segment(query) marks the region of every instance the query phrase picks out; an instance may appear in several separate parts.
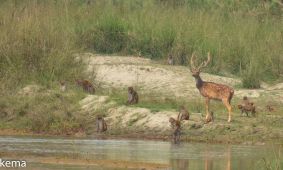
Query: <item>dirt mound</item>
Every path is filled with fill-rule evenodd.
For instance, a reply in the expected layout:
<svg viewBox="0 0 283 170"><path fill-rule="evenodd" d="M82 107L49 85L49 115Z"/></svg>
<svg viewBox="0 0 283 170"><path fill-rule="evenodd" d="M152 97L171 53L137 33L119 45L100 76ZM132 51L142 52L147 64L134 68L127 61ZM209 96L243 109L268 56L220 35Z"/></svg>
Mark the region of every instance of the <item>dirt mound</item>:
<svg viewBox="0 0 283 170"><path fill-rule="evenodd" d="M162 112L151 112L149 109L136 107L126 106L118 106L115 102L108 100L110 98L107 96L89 95L83 99L80 103L81 107L82 108L80 112L84 114L88 114L94 122L95 115L102 109L106 117L106 121L110 128L115 126L119 126L122 128L130 126L135 127L142 127L164 131L170 128L168 121L170 117L176 117L178 112L168 112L170 111Z"/></svg>
<svg viewBox="0 0 283 170"><path fill-rule="evenodd" d="M195 85L195 81L190 72L188 67L163 65L155 63L151 60L137 57L99 56L91 54L84 54L77 60L81 60L87 64L90 77L94 77L94 82L98 82L107 89L119 89L126 91L127 86L134 86L138 91L141 96L152 97L156 96L158 100L169 98L176 100L180 100L180 98L187 100L191 99L196 100L200 99L201 97ZM121 105L112 101L110 97L106 96L89 95L80 102L82 108L81 110L85 115L89 117L88 121L91 124L89 134L95 133L94 118L97 113L103 113L109 128L109 133L117 133L113 131L122 131L119 133L127 133L124 131L135 132L151 132L154 134L168 134L172 132L170 125L168 121L170 117L176 118L178 113L176 110L169 110L156 111L141 107ZM273 128L272 134L267 127L259 133L258 129L262 122L267 121L271 122L276 120L271 119L267 119L265 114L259 114L258 118L254 119L244 118L238 113L233 114L233 124L227 123L227 114L224 105L214 113L216 117L214 123L210 124L204 124L204 113L191 113L190 121L185 121L182 126L184 134L188 136L193 136L201 140L213 140L216 134L218 140L223 140L232 134L233 140L237 140L239 136L257 135L266 138L270 133L272 137L282 136L281 128ZM264 88L253 90L235 88L242 82L238 79L224 77L202 73L201 75L204 80L229 85L235 89L235 101L243 96L247 96L257 103L263 103L261 110L265 110L266 101L283 101L283 92L280 84L275 86L265 86ZM243 125L247 126L246 130L242 130Z"/></svg>
<svg viewBox="0 0 283 170"><path fill-rule="evenodd" d="M148 59L141 58L137 57L129 57L107 56L97 56L89 54L86 56L82 56L83 59L88 66L88 72L91 74L95 74L95 80L93 81L100 82L105 87L109 87L126 89L129 86L133 86L138 89L140 93L162 94L162 96L171 97L176 97L193 98L199 96L199 92L195 87L195 81L190 72L188 67L178 66L170 66L157 64ZM203 79L207 81L221 82L230 86L234 86L240 83L240 80L218 76L202 73Z"/></svg>
<svg viewBox="0 0 283 170"><path fill-rule="evenodd" d="M146 130L150 129L152 131L164 132L171 129L169 122L170 117L176 118L179 112L175 111L164 111L154 112L146 108L142 108L133 106L118 105L114 102L110 100L108 96L89 95L83 99L80 103L81 107L82 108L80 112L86 116L89 116L89 120L93 123L95 122L95 116L102 108L105 115L105 119L108 125L109 129L114 129L121 128L125 129L129 128L133 129ZM184 125L191 124L189 125L201 123L203 118L202 118L201 114L197 113L192 113L189 121L184 121L183 123ZM91 128L95 128L95 126L91 126Z"/></svg>
<svg viewBox="0 0 283 170"><path fill-rule="evenodd" d="M182 98L187 100L190 99L200 98L200 94L195 86L195 81L190 72L189 67L162 65L145 58L130 56L131 57L113 56L103 56L88 53L84 54L81 54L78 60L85 62L88 66L87 72L93 77L95 82L99 82L102 87L109 88L121 89L125 90L129 86L133 86L142 94L153 96L158 96L158 98ZM235 93L234 98L242 98L243 96L247 96L251 98L260 98L263 96L268 100L283 102L283 82L276 85L270 86L266 84L260 89L240 89L234 88L241 84L240 79L224 77L205 73L200 74L204 80L228 85L235 89Z"/></svg>

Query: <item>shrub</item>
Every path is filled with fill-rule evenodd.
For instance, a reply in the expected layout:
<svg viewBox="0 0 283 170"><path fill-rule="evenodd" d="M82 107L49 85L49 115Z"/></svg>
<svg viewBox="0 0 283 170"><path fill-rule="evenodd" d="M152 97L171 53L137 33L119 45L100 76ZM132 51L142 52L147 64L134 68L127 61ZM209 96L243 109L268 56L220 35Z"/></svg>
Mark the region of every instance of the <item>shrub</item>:
<svg viewBox="0 0 283 170"><path fill-rule="evenodd" d="M260 88L260 75L259 75L255 72L251 73L244 73L242 77L242 84L244 88L250 88L254 89L256 88Z"/></svg>
<svg viewBox="0 0 283 170"><path fill-rule="evenodd" d="M99 20L97 25L95 31L93 39L94 48L97 52L106 53L110 53L119 52L126 47L127 42L128 38L127 33L128 35L128 26L126 22L121 19L117 17L112 16L108 16L104 18Z"/></svg>

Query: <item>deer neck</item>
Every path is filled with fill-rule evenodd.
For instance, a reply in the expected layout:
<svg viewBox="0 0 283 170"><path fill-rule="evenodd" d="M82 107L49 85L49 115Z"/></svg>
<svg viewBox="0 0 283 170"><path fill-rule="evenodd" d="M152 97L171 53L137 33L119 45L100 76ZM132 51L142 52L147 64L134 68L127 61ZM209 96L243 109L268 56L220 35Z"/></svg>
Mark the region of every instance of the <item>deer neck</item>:
<svg viewBox="0 0 283 170"><path fill-rule="evenodd" d="M196 86L199 90L203 85L203 81L200 76L197 76L196 78L195 76Z"/></svg>

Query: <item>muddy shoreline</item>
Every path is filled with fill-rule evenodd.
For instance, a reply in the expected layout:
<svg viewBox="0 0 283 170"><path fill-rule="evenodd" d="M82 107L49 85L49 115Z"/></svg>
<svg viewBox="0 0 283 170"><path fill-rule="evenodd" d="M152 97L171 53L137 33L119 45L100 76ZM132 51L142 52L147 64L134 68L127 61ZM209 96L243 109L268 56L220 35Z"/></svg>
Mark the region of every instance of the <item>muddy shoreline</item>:
<svg viewBox="0 0 283 170"><path fill-rule="evenodd" d="M164 141L171 142L171 136L167 134L143 134L131 133L115 135L108 134L104 134L86 135L84 133L69 135L57 135L45 133L36 133L27 131L23 131L11 129L1 129L0 132L0 136L14 136L35 137L40 137L61 138L82 139L100 139L102 140L109 139L124 140L122 139L129 140L145 140ZM219 144L233 144L237 145L241 144L246 145L259 145L274 144L278 144L282 145L283 143L282 139L277 139L261 141L255 140L254 141L250 140L245 141L238 139L240 140L233 140L228 138L224 139L220 138L216 138L211 140L203 138L192 137L183 135L181 138L181 142L190 143L198 143Z"/></svg>

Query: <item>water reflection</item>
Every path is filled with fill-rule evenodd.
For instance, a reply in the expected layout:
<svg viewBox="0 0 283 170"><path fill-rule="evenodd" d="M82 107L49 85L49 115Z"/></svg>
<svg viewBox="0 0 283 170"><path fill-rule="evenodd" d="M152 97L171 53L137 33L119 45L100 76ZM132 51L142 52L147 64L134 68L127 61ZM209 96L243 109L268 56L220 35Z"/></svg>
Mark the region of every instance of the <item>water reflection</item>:
<svg viewBox="0 0 283 170"><path fill-rule="evenodd" d="M227 146L227 163L226 170L231 170L231 146Z"/></svg>
<svg viewBox="0 0 283 170"><path fill-rule="evenodd" d="M204 169L207 170L212 170L213 168L213 162L211 158L212 155L210 155L210 150L208 146L205 147L204 159L203 157L204 161Z"/></svg>
<svg viewBox="0 0 283 170"><path fill-rule="evenodd" d="M221 169L226 170L231 170L231 147L230 145L226 146L223 149L223 156L226 158L223 160L219 160L219 158L215 158L215 153L211 147L212 146L207 145L202 149L204 149L203 153L200 149L199 154L201 155L200 160L198 159L183 159L177 158L176 160L176 155L173 156L173 159L171 156L170 163L172 166L172 170L192 170L196 169L211 170L217 170ZM178 147L178 146L175 145L171 147L171 149L176 151Z"/></svg>
<svg viewBox="0 0 283 170"><path fill-rule="evenodd" d="M189 168L189 160L187 159L171 159L170 163L172 167L173 170L188 170Z"/></svg>
<svg viewBox="0 0 283 170"><path fill-rule="evenodd" d="M270 160L274 159L274 150L278 151L278 155L282 154L281 146L273 148L268 146L256 146L234 145L218 145L194 143L183 143L176 145L169 142L133 140L107 140L85 139L32 138L12 137L0 137L0 151L4 152L38 154L51 156L62 155L83 155L83 157L88 159L117 160L135 162L142 162L168 164L174 170L192 170L196 169L205 170L221 170L244 169L256 169L255 166L262 158L266 158Z"/></svg>

